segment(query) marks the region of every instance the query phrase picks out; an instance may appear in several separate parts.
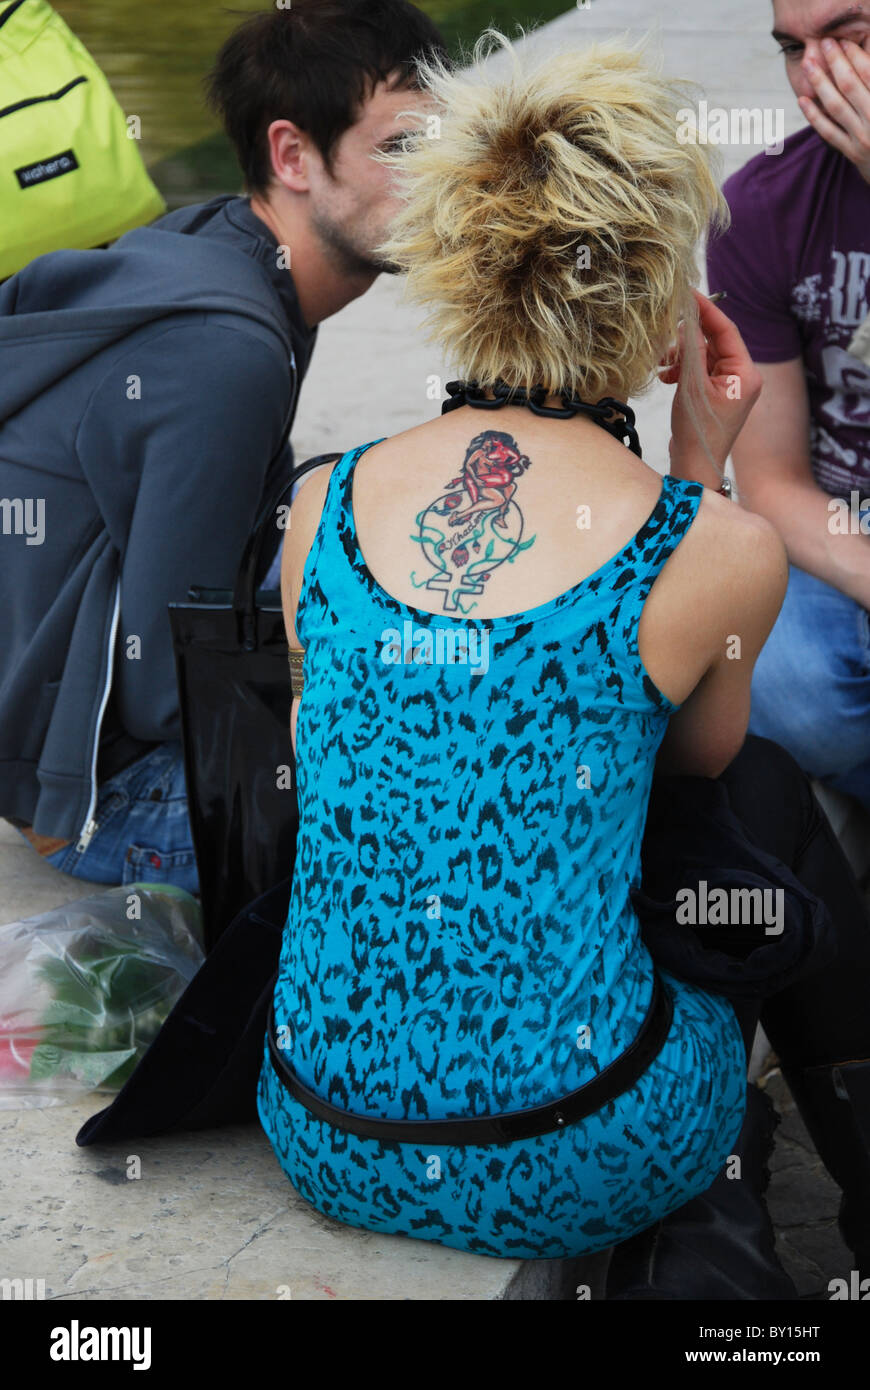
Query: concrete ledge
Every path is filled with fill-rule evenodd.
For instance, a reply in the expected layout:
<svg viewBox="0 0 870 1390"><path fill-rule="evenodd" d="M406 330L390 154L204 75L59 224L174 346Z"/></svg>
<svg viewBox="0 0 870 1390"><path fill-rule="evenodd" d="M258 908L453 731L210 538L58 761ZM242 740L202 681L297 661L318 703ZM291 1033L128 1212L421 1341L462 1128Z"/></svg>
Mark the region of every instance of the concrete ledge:
<svg viewBox="0 0 870 1390"><path fill-rule="evenodd" d="M577 1286L588 1283L592 1297L601 1298L609 1252L577 1260L518 1261L489 1258L399 1236L385 1236L347 1226L321 1215L300 1197L280 1169L258 1124L80 1150L73 1140L79 1126L107 1100L94 1094L74 1104L39 1110L0 1113L4 1203L0 1221L1 1277L44 1280L46 1300L279 1300L476 1300L575 1299ZM140 1159L142 1177L131 1179L126 1174L132 1157Z"/></svg>

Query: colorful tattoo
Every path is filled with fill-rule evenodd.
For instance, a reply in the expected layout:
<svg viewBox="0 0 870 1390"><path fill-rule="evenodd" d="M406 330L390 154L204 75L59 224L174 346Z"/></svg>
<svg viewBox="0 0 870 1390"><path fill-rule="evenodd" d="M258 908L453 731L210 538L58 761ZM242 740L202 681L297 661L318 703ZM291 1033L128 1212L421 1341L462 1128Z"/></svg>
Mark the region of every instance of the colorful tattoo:
<svg viewBox="0 0 870 1390"><path fill-rule="evenodd" d="M420 580L412 573L413 585L443 592L445 612L469 612L494 570L506 562L511 563L535 542L536 536L522 542L523 515L515 500L517 487L514 479L527 470L532 461L521 453L512 435L488 430L475 437L469 444L459 476L447 483L448 490L415 517L418 532L410 538L420 543L426 560L436 573Z"/></svg>

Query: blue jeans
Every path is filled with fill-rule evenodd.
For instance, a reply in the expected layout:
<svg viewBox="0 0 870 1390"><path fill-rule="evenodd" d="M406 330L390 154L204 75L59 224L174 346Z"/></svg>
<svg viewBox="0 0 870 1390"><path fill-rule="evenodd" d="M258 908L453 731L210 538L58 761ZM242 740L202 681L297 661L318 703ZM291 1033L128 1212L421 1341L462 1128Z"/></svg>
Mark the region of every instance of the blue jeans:
<svg viewBox="0 0 870 1390"><path fill-rule="evenodd" d="M168 882L198 895L199 881L189 820L181 741L161 744L99 786L94 818L98 825L87 847L79 853L76 839L43 859L63 872L82 879L114 885L136 882Z"/></svg>
<svg viewBox="0 0 870 1390"><path fill-rule="evenodd" d="M781 744L807 774L836 790L854 797L870 810L870 613L854 600L801 569L791 565L786 597L776 624L759 657L753 677L749 731Z"/></svg>

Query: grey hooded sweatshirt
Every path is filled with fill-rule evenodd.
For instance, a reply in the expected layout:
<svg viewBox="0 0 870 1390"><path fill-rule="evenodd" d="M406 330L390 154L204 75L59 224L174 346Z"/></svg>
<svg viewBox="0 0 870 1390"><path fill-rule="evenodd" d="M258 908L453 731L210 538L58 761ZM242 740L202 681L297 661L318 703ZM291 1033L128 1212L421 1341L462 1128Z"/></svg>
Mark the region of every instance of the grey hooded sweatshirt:
<svg viewBox="0 0 870 1390"><path fill-rule="evenodd" d="M289 446L281 449L316 336L302 318L290 272L279 264L279 244L242 197L222 196L132 231L106 250L54 252L40 257L0 286L0 813L32 827L36 833L88 842L93 830L101 730L111 691L113 723L139 748L182 737L167 603L186 600L191 584L232 588L246 539L271 490L293 467Z"/></svg>

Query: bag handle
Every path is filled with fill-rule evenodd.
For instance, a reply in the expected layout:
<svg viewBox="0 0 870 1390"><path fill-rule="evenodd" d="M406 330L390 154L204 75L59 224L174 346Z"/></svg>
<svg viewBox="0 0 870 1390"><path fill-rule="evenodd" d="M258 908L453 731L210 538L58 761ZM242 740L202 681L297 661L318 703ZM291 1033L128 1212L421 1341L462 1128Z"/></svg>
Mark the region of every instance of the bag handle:
<svg viewBox="0 0 870 1390"><path fill-rule="evenodd" d="M245 651L256 650L256 618L255 581L262 552L274 524L274 515L284 496L302 476L316 467L337 461L343 456L339 452L314 456L293 468L289 478L279 486L261 512L247 541L240 565L234 590L232 604L236 619L239 642ZM284 448L287 439L283 438L279 451Z"/></svg>

